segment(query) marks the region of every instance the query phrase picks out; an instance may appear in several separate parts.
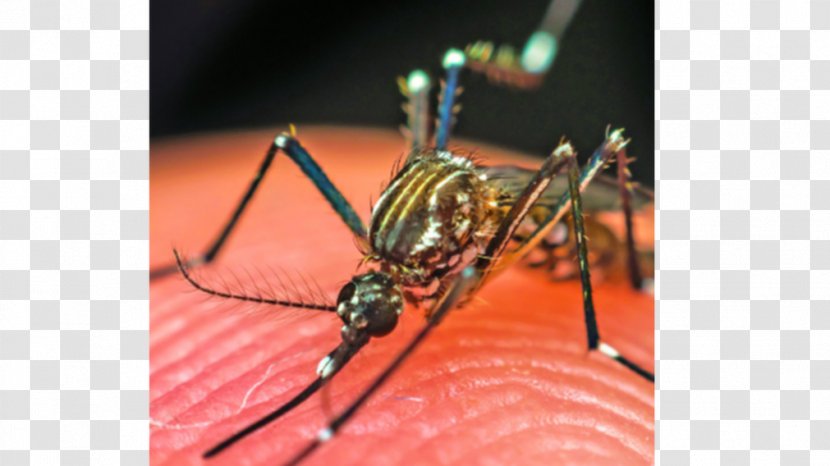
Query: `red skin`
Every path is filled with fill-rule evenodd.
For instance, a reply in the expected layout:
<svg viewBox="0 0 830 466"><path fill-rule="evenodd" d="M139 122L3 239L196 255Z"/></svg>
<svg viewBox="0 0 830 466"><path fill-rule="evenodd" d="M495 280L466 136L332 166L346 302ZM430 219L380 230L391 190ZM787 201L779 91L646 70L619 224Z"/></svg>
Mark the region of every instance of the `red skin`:
<svg viewBox="0 0 830 466"><path fill-rule="evenodd" d="M587 352L578 281L553 283L541 272L515 264L489 283L467 308L453 312L335 438L311 456L308 465L361 464L551 464L636 465L653 463L653 386L599 354ZM154 465L202 464L201 453L284 402L314 379L316 363L339 342L339 322L333 314L207 300L176 275L154 282L151 287L151 458ZM202 277L229 277L227 269L280 267L313 276L333 302L340 287L354 274L360 257L351 234L296 167L280 154L218 262L199 271ZM243 192L274 133L270 130L184 139L154 144L151 168L151 266L170 263L173 244L194 255L213 238ZM393 160L406 150L402 138L392 131L301 127L299 137L364 219L368 221L370 196L377 200L381 182L388 181ZM653 297L632 291L625 283L607 281L594 286L601 335L610 343L649 370L653 370ZM282 419L206 463L214 465L280 464L300 449L322 428L327 417L319 393ZM334 380L327 392L336 413L359 393L423 323L421 312L409 306L393 334L371 342ZM491 162L511 162L533 167L539 162L502 149L468 144ZM640 240L652 241L651 225L641 223ZM240 412L244 396L259 382Z"/></svg>

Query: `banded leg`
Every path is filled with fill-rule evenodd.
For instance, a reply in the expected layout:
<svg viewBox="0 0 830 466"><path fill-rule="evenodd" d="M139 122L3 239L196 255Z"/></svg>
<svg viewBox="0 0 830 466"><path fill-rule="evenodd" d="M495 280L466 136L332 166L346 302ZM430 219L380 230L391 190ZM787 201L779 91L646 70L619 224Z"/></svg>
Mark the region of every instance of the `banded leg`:
<svg viewBox="0 0 830 466"><path fill-rule="evenodd" d="M550 5L541 23L527 41L520 57L515 52L512 46L506 45L495 49L492 43L480 41L467 46L463 52L457 49L451 49L446 52L442 64L446 74L439 100L437 132L435 145L438 150L446 150L455 115L461 108L454 102L461 89L458 82L461 71L465 66L475 71L484 73L492 81L522 88L533 88L539 86L552 65L558 50L560 41L566 29L579 7L581 0L554 0Z"/></svg>
<svg viewBox="0 0 830 466"><path fill-rule="evenodd" d="M407 137L410 141L412 150L410 158L428 146L431 137L430 130L430 107L429 96L431 85L429 75L423 70L417 69L412 71L406 79L399 77L398 83L401 93L407 98L407 102L402 106L407 116L407 124L404 129Z"/></svg>
<svg viewBox="0 0 830 466"><path fill-rule="evenodd" d="M545 238L562 220L570 208L571 204L570 192L566 189L553 206L548 216L538 223L536 229L527 235L523 235L521 241L517 247L499 260L499 268L506 268L528 254L542 242ZM582 173L579 184L579 190L583 192L600 171L605 167L609 160L629 142L623 138L621 129L609 132L606 136L606 140L594 152L586 164Z"/></svg>
<svg viewBox="0 0 830 466"><path fill-rule="evenodd" d="M400 366L441 321L451 309L464 304L464 298L474 292L482 282L485 274L509 242L514 233L533 205L541 196L556 174L573 155L570 145L566 143L553 152L513 206L497 232L488 244L485 255L481 256L474 264L467 267L456 276L448 279L449 286L439 288L445 290L439 294L428 314L427 323L398 354L395 358L367 388L345 409L328 423L309 444L285 464L290 465L299 464L323 444L333 438L343 426L366 402Z"/></svg>
<svg viewBox="0 0 830 466"><path fill-rule="evenodd" d="M534 178L526 187L513 205L485 250L484 254L480 255L476 262L476 267L482 270L482 276L478 287L482 286L497 264L500 268L508 258L504 253L507 246L534 205L540 198L557 173L571 160L575 160L573 147L567 142L563 142L556 148L544 163ZM510 257L517 256L511 253ZM545 236L541 235L540 240Z"/></svg>
<svg viewBox="0 0 830 466"><path fill-rule="evenodd" d="M600 340L592 294L588 256L581 202L579 169L574 159L571 159L568 175L569 185L569 193L572 200L571 206L573 219L574 230L577 246L578 262L583 293L583 306L589 351L597 350L628 368L649 381L654 382L654 375L623 356L614 348Z"/></svg>
<svg viewBox="0 0 830 466"><path fill-rule="evenodd" d="M463 89L459 86L460 73L466 67L485 74L492 81L522 88L534 88L539 86L551 67L558 51L560 41L566 29L579 7L581 0L556 0L551 2L543 20L527 41L520 58L511 46L505 45L495 49L492 43L481 41L468 45L465 50L449 49L444 56L442 64L445 71L445 76L439 96L438 117L435 146L439 150L445 150L449 141L451 130L461 106L454 102ZM413 131L410 118L410 131ZM409 109L414 108L410 102Z"/></svg>
<svg viewBox="0 0 830 466"><path fill-rule="evenodd" d="M491 81L521 88L534 88L539 86L550 69L555 59L565 32L580 5L581 0L552 0L542 21L526 42L520 55L511 45L502 45L497 48L491 42L481 41L468 45L465 51L469 59L468 67L473 70L485 74Z"/></svg>
<svg viewBox="0 0 830 466"><path fill-rule="evenodd" d="M632 207L632 189L631 174L628 168L629 161L625 148L622 148L617 155L617 171L618 181L624 214L626 235L626 241L627 263L630 283L634 289L641 289L643 280L634 239Z"/></svg>
<svg viewBox="0 0 830 466"><path fill-rule="evenodd" d="M323 195L335 211L357 237L362 238L366 236L366 228L360 218L349 203L332 183L321 168L311 156L291 134L283 133L276 137L269 147L263 160L248 188L226 224L205 252L188 261L184 266L191 267L208 263L214 260L227 240L259 187L262 180L272 163L276 155L280 151L284 153L301 168L304 173L314 184ZM154 269L150 273L151 280L176 272L179 267L175 264Z"/></svg>
<svg viewBox="0 0 830 466"><path fill-rule="evenodd" d="M435 145L438 150L446 150L447 144L449 140L452 127L455 122L455 115L461 109L455 102L456 98L461 92L459 85L460 74L465 64L466 60L465 54L461 51L457 49L450 49L445 54L442 64L446 74L445 79L442 83L442 90L439 98L437 132Z"/></svg>

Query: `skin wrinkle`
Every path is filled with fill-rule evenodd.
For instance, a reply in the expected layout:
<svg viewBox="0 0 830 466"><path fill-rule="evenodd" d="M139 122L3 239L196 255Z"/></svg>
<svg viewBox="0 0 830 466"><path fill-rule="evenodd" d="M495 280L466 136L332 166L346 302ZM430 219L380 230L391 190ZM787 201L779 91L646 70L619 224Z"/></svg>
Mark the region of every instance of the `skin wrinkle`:
<svg viewBox="0 0 830 466"><path fill-rule="evenodd" d="M518 437L532 430L542 430L549 425L554 425L559 428L566 423L560 422L556 422L544 423L541 425L534 424L533 426L501 431L497 430L489 435L485 443L475 446L475 448L469 448L458 454L447 458L447 462L451 464L464 464L463 458L480 451L480 448L486 448L495 445L501 440ZM589 432L592 439L596 439L597 436L602 436L603 440L619 444L626 449L631 456L643 457L644 455L627 445L622 436L610 434L583 425L575 424L573 426L579 428L578 433L582 436ZM528 448L532 448L535 446L531 441ZM621 454L620 450L614 449L617 455ZM522 452L524 453L528 447L523 447ZM603 447L608 450L607 442Z"/></svg>
<svg viewBox="0 0 830 466"><path fill-rule="evenodd" d="M310 365L317 359L317 355L309 351L305 351L297 352L296 349L285 349L278 353L262 349L257 353L261 355L262 359L259 363L267 361L279 361L278 366L281 370L276 375L291 373L295 373L300 371L305 372L306 366ZM241 357L237 354L232 352L232 353L225 355L220 359L205 367L203 373L210 374L215 373L214 367L228 367L233 368L239 366L236 364L226 364L226 361ZM218 382L217 390L235 385L238 378L234 377L223 382ZM245 353L241 358L245 360L250 358L249 354ZM206 396L199 401L209 401ZM257 346L257 340L250 346ZM295 384L298 386L290 387L295 389L302 384ZM246 348L239 348L241 353ZM240 376L244 376L247 372L243 372ZM181 387L185 390L190 390L186 387ZM194 408L192 405L186 409ZM285 363L296 363L289 365ZM284 356L289 353L288 357Z"/></svg>
<svg viewBox="0 0 830 466"><path fill-rule="evenodd" d="M365 433L375 433L379 429L385 429L384 423L380 423L377 427L373 428L366 429L366 424L362 425L364 428L359 431ZM400 423L397 428L399 429L405 425L407 419L401 418L396 420ZM471 398L475 398L474 393L465 392L464 394L470 396ZM464 373L459 375L464 375L462 378L463 380L467 380L471 377L467 377ZM644 421L643 426L648 426L648 421ZM494 381L495 384L499 384L502 382ZM527 381L533 379L528 379L523 383L527 384ZM554 384L553 386L556 388L562 388L558 387ZM519 385L523 388L525 388L525 385ZM312 410L317 407L308 408ZM337 398L343 398L341 395ZM490 388L489 384L487 387ZM346 401L348 398L346 396Z"/></svg>
<svg viewBox="0 0 830 466"><path fill-rule="evenodd" d="M422 349L425 350L429 347L430 352L435 353L439 353L443 352L443 348L440 348L433 345L427 345ZM476 320L471 322L467 322L466 324L470 324L470 328L476 325L480 325L481 320ZM447 361L448 366L452 366L459 362L456 360L451 361ZM480 369L490 367L494 366L487 366L483 365L474 367L473 369ZM474 360L467 358L462 358L468 364ZM488 363L492 364L494 362L492 361L485 360L480 362L487 364ZM302 365L302 363L295 366L291 366L291 370ZM456 370L450 371L451 372L458 372L458 366L456 366ZM425 356L430 354L423 350L423 352ZM472 353L467 353L464 355L472 355ZM507 359L511 359L509 355L507 355ZM487 339L478 340L482 342ZM465 377L462 379L467 380L467 378ZM286 392L290 392L290 390L286 390ZM350 384L353 385L360 385L358 384ZM437 374L432 377L438 376Z"/></svg>
<svg viewBox="0 0 830 466"><path fill-rule="evenodd" d="M625 369L616 366L612 361L608 360L603 356L599 358L605 367L600 368L606 373L597 374L594 367L586 369L579 366L565 366L561 364L555 366L538 361L531 361L529 367L535 368L542 367L557 373L580 377L600 384L610 389L618 389L642 402L647 402L646 398L640 397L634 387L641 387L643 382L636 378L632 377L622 384L618 381L611 382L602 375L618 374ZM474 360L474 352L465 352L463 357L457 357L449 360L445 359L443 365L427 367L424 371L435 371L438 376L451 374L470 367ZM437 342L419 349L419 353L425 358L445 354L452 346L448 344L442 346L442 342ZM514 346L512 341L497 341L482 339L481 344L488 349L511 350L526 349L526 346ZM505 363L497 364L501 360L515 360L519 358L506 353L500 353L497 359L486 355L479 363L483 367L504 367ZM549 340L545 343L551 347L535 347L534 351L554 350L559 358L566 351L561 351L568 346L556 344L556 340ZM570 355L580 359L588 352L580 351ZM412 378L428 378L430 375L423 375L413 371ZM476 348L471 345L466 348Z"/></svg>
<svg viewBox="0 0 830 466"><path fill-rule="evenodd" d="M275 365L271 364L263 375L248 389L234 414L234 415L238 414L247 407L248 401L253 392L265 382L273 369ZM213 423L209 421L187 424L168 424L164 422L153 419L150 419L150 425L158 427L162 429L182 430L183 429L207 427Z"/></svg>
<svg viewBox="0 0 830 466"><path fill-rule="evenodd" d="M188 413L196 411L203 405L213 405L212 397L223 391L233 391L241 379L248 375L251 371L247 371L227 382L223 382L220 386L208 385L209 388L200 390L190 384L184 384L160 398L152 401L163 404L168 401L164 397L176 395L180 392L189 393L189 392L198 393L204 394L189 405L184 406L179 399L173 406L181 408L173 417L186 417ZM292 362L303 358L306 355L301 353L283 359L279 359L280 363L272 363L271 366L278 367L284 367L284 362ZM275 378L283 374L295 372L296 369L304 365L305 361L299 361L299 363L287 367L275 374ZM217 424L237 415L242 411L237 412L223 418L214 422ZM291 386L282 391L279 395L284 395L285 393L298 388L295 386ZM204 373L211 373L211 366L205 368ZM275 360L271 354L264 360ZM227 367L234 367L233 364Z"/></svg>
<svg viewBox="0 0 830 466"><path fill-rule="evenodd" d="M190 339L185 339L181 337L184 335L194 334L202 338L196 330L198 326L213 326L226 325L230 320L237 324L240 319L240 316L233 316L226 319L201 319L201 321L193 323L192 320L186 320L186 316L172 316L170 320L178 322L189 323L189 325L178 325L175 331L167 333L163 336L155 338L153 342L159 350L164 351L167 344L177 344L182 345L194 342ZM209 302L203 301L198 305L203 311ZM186 308L192 306L193 302L185 302L180 304ZM200 294L197 293L192 295L191 301L198 299ZM154 328L162 325L165 322L153 322ZM189 293L182 292L181 295L189 295Z"/></svg>
<svg viewBox="0 0 830 466"><path fill-rule="evenodd" d="M188 298L186 294L172 294L170 300L166 300L158 305L160 310L157 315L155 304L150 320L150 324L153 331L150 336L150 340L151 344L166 337L170 334L177 331L188 324L188 320L179 315L170 319L167 314L174 314L177 307L181 310L181 303L186 302ZM164 313L167 309L171 309L169 313ZM153 292L157 291L154 288Z"/></svg>
<svg viewBox="0 0 830 466"><path fill-rule="evenodd" d="M442 349L438 348L429 348L434 352L441 353L442 351ZM509 355L508 354L507 358L510 359ZM290 390L286 390L289 392L290 392ZM298 367L296 366L291 366L294 367ZM463 378L466 380L466 377ZM423 348L426 349L426 348L427 347ZM487 362L486 360L485 362Z"/></svg>
<svg viewBox="0 0 830 466"><path fill-rule="evenodd" d="M408 450L409 452L422 449L429 450L432 443L444 444L451 441L453 432L458 432L466 435L470 433L470 424L481 425L485 417L492 415L500 417L503 410L511 410L516 403L522 400L535 395L533 388L523 384L513 383L516 381L506 381L503 385L503 392L494 391L491 396L499 400L495 403L485 403L486 408L478 412L462 411L462 417L447 422L443 425L435 425L431 430L432 434L427 437L420 443ZM541 428L549 424L560 424L568 417L556 416L550 417L544 412L535 409L527 411L533 420L535 428ZM480 394L480 391L464 392L469 398L482 399L488 399ZM379 461L388 464L396 464L391 457L386 457ZM499 438L498 430L492 430L487 431L490 437ZM443 409L442 404L433 404L429 410L435 411ZM375 429L383 429L382 425L371 429L366 429L361 433L375 433ZM511 417L509 424L513 425L522 420ZM455 457L447 457L450 464L458 464ZM493 391L494 386L488 384L485 391ZM410 437L405 431L397 435ZM507 429L508 432L516 432L512 427ZM419 413L430 417L429 412ZM596 404L591 407L602 408ZM381 410L382 406L375 407ZM513 409L512 414L517 414ZM563 400L569 402L573 400Z"/></svg>
<svg viewBox="0 0 830 466"><path fill-rule="evenodd" d="M194 326L191 332L173 335L169 339L156 343L154 349L171 354L182 353L186 356L165 363L165 365L154 370L152 374L160 373L185 360L189 360L192 354L200 354L204 352L206 343L213 352L221 352L222 347L212 345L218 336L225 335L234 336L238 335L241 341L235 339L227 344L239 348L249 345L261 344L260 338L273 330L258 326L256 331L250 331L251 323L241 319L236 319L229 328L227 320L215 320L202 326ZM199 333L207 330L216 330L208 333ZM197 335L198 339L192 337L193 334ZM210 352L203 356L210 356Z"/></svg>
<svg viewBox="0 0 830 466"><path fill-rule="evenodd" d="M536 434L540 437L537 441L529 442L530 447L538 450L534 453L524 449L532 458L537 457L536 461L530 460L524 464L539 464L544 465L559 464L552 458L558 454L565 459L568 453L577 449L581 452L588 450L596 454L596 458L587 461L583 458L579 464L589 464L593 465L602 464L619 464L620 460L617 456L609 453L606 447L606 436L600 439L587 441L584 439L585 431L581 429L577 430L574 436L576 439L561 434L555 438L540 429L520 429L497 439L493 442L476 450L480 452L493 451L493 457L499 454L504 455L505 450L510 450L503 447L504 443L511 446L513 439L529 434ZM506 458L501 461L495 460L484 464L502 464L510 458ZM598 463L598 458L606 459L609 463ZM465 460L461 459L458 464L463 464ZM611 438L612 442L619 439Z"/></svg>
<svg viewBox="0 0 830 466"><path fill-rule="evenodd" d="M154 352L158 352L154 357L163 352L176 353L185 353L179 360L186 359L194 352L198 352L205 341L213 341L217 335L225 334L231 332L238 334L245 338L244 343L249 344L254 343L268 332L273 332L275 327L269 324L254 326L256 332L251 332L252 322L248 316L232 316L227 319L200 319L204 322L203 326L182 326L179 333L168 335L163 339L154 341ZM208 334L203 333L203 327L210 328L217 328L216 332ZM177 350L167 348L167 345L180 346ZM324 313L314 313L311 318L324 315ZM226 324L229 320L233 322L232 327L228 328ZM153 373L158 370L165 370L167 366L154 369ZM192 339L190 335L198 335L199 339ZM239 342L234 341L233 345L239 345ZM336 320L328 316L332 322ZM317 330L318 335L323 330ZM173 364L178 361L174 361L168 364Z"/></svg>
<svg viewBox="0 0 830 466"><path fill-rule="evenodd" d="M452 443L452 439L461 436L475 435L480 431L478 443L471 448L460 449L464 451L476 448L483 441L481 437L486 436L487 440L500 437L503 432L512 432L524 425L531 424L536 428L543 428L547 417L543 415L536 409L523 409L518 403L537 394L534 390L524 385L509 381L504 384L501 391L494 391L495 387L489 386L484 390L473 391L465 394L477 397L484 401L494 399L494 403L488 403L487 408L476 412L465 411L460 419L434 430L417 448L429 449L445 442ZM444 456L451 464L456 464L457 456L450 456L445 452ZM503 421L503 411L511 411L511 417L508 423ZM495 429L488 425L488 418L497 417Z"/></svg>
<svg viewBox="0 0 830 466"><path fill-rule="evenodd" d="M259 407L259 405L267 405L260 414L259 412L254 416L249 416L245 423L251 422L278 406L277 400L288 397L289 399L295 392L306 386L309 381L298 381L298 382L282 391L278 394L262 402L249 407L252 409ZM277 375L293 372L298 368L304 375L308 371L305 366L312 367L312 363L316 363L319 357L315 355L290 367L290 368L279 373ZM320 409L319 405L309 404L303 404L291 413L296 414L311 410L315 411ZM231 418L227 417L216 422L215 426ZM298 359L296 357L288 359ZM308 354L304 352L303 356ZM195 406L190 409L197 408ZM207 403L207 398L204 399ZM281 362L285 360L280 359Z"/></svg>
<svg viewBox="0 0 830 466"><path fill-rule="evenodd" d="M467 377L463 377L464 380L467 380ZM477 368L475 369L477 369L481 368L479 367ZM289 390L288 390L289 392L291 391Z"/></svg>
<svg viewBox="0 0 830 466"><path fill-rule="evenodd" d="M564 332L568 325L576 322L581 323L581 314L566 315L556 309L551 309L537 312L533 317L537 319L541 317L549 320L538 330L548 333L552 339L558 333ZM487 326L495 328L504 327L506 331L515 328L521 329L530 326L538 326L538 321L531 324L514 320L506 319L502 316L495 318L488 318L487 310L482 307L469 310L483 317L479 319L469 319L459 323L459 325L482 326ZM631 331L630 327L625 325L616 325L618 320L608 313L604 313L600 326L601 334L604 329L613 330L614 336L626 331ZM605 304L603 299L604 292L601 288L595 295L599 309ZM575 286L573 291L577 293L579 289ZM466 312L466 308L459 311Z"/></svg>
<svg viewBox="0 0 830 466"><path fill-rule="evenodd" d="M482 411L474 412L468 410L460 411L460 415L444 419L443 423L431 424L428 429L424 430L424 423L420 422L415 425L420 434L422 440L418 441L418 436L408 435L406 427L400 435L411 439L412 445L406 450L398 448L384 459L390 464L399 463L400 459L393 456L408 456L407 453L421 449L428 449L431 442L439 435L448 434L450 429L463 430L467 431L468 421L480 419L484 415L493 411L507 409L523 398L521 394L507 391L508 388L517 388L508 386L505 393L497 394L497 403L489 404ZM429 410L434 411L442 407L442 403L434 403ZM419 413L423 415L428 415L429 411ZM452 439L444 436L445 441ZM523 389L525 387L517 387Z"/></svg>
<svg viewBox="0 0 830 466"><path fill-rule="evenodd" d="M244 348L250 345L256 346L262 344L257 335L242 331L237 333L246 339L242 341L229 340L224 344L212 344L220 334L232 334L246 325L238 320L232 328L217 326L218 332L207 334L208 338L196 342L192 341L186 353L187 357L178 359L152 372L150 377L157 377L161 379L167 374L190 374L187 380L193 380L195 376L202 374L213 364L225 358L229 353L228 349L235 349ZM184 342L191 340L183 338ZM229 351L232 358L233 352ZM204 345L208 346L206 351ZM189 369L183 372L185 368Z"/></svg>
<svg viewBox="0 0 830 466"><path fill-rule="evenodd" d="M309 377L311 376L313 367L319 359L319 355L312 355L295 365L286 368L283 372L290 372L303 366L308 366L306 371L306 367L302 367L301 372L308 372ZM373 348L367 351L371 354L363 353L359 353L353 362L347 366L346 370L355 369L356 363L359 359L371 356L372 352L382 351L387 348ZM333 385L337 386L338 382L345 382L347 379L342 377L337 377L332 381ZM355 386L361 384L365 384L367 380L360 379L355 382L347 387ZM283 355L273 355L268 359L279 359ZM386 343L382 339L374 343L382 345ZM218 359L214 364L219 365L224 361ZM240 352L245 348L235 348ZM301 382L295 389L304 384ZM317 332L321 334L325 336L325 332ZM286 351L284 352L296 351L295 349ZM353 378L348 378L350 382ZM304 355L309 352L303 352ZM253 341L257 341L255 338Z"/></svg>
<svg viewBox="0 0 830 466"><path fill-rule="evenodd" d="M248 348L257 348L262 347L264 340L254 335L248 339L248 343L244 346L237 348L239 352L231 352L227 353L223 352L220 359L215 360L210 364L205 365L197 364L197 367L201 367L199 374L209 373L210 374L215 373L215 367L224 367L226 371L240 366L236 364L224 364L226 361L241 357L250 361L251 359L251 354L244 350ZM295 349L288 350L284 349L278 354L263 348L258 351L264 361L277 358L281 358L283 354L291 352L295 353L294 358L299 356L306 356L309 361L316 356L297 353ZM223 382L219 382L218 389L235 382L235 377L230 380ZM190 380L196 380L202 383L209 382L215 378L204 379L198 376ZM180 386L168 393L173 393L179 390L192 390L187 386ZM284 372L300 366L305 361L302 361L298 364L285 369ZM248 372L243 370L239 373L243 376ZM153 377L160 377L161 375L154 373ZM166 368L164 369L175 370L175 368ZM175 406L181 406L179 403Z"/></svg>
<svg viewBox="0 0 830 466"><path fill-rule="evenodd" d="M159 352L173 355L179 353L185 356L168 361L164 365L153 370L152 375L170 370L171 367L187 362L191 362L191 354L201 354L206 360L210 353L203 355L206 344L215 341L216 337L223 334L235 336L239 335L245 339L242 343L246 345L254 342L259 335L255 332L248 331L249 325L239 319L235 319L231 322L217 319L212 320L204 319L203 321L182 329L181 333L170 335L165 339L155 343L154 349ZM221 352L222 348L210 345L209 349L215 352ZM233 341L234 346L238 346L239 342Z"/></svg>
<svg viewBox="0 0 830 466"><path fill-rule="evenodd" d="M339 455L356 465L359 460L350 452L372 452L366 459L375 464L384 458L397 457L410 464L428 464L427 457L440 459L447 452L436 429L435 452L418 451L418 424L435 427L448 407L459 405L460 398L481 398L483 391L492 390L494 401L507 383L513 393L523 393L510 406L525 413L515 419L505 414L499 404L489 400L492 423L502 417L510 426L501 432L505 446L525 447L529 464L544 463L544 459L597 459L596 464L610 464L594 450L609 442L596 442L597 428L613 434L604 424L634 416L615 433L629 437L636 432L631 445L650 447L653 438L651 389L610 361L584 352L578 293L559 302L548 297L571 293L579 284L551 284L551 291L533 300L550 303L535 309L516 309L515 319L504 310L505 300L485 288L468 311L454 312L344 429L342 434L309 460L308 466L328 464ZM159 361L175 361L182 366L163 365L171 378L179 367L201 368L190 382L168 386L186 401L190 389L206 383L196 404L180 405L185 420L207 412L217 422L199 432L180 431L164 438L153 434L153 464L185 465L202 463L198 456L210 445L285 401L313 378L313 365L337 338L336 321L320 322L315 319L278 328L259 322L219 319L194 294L167 300L186 289L179 279L153 283L154 300L151 323L165 338L152 339L153 389L158 389ZM328 296L336 296L335 282L342 284L352 273L360 257L339 218L317 221L330 216L326 207L313 206L314 214L302 219L309 230L324 231L327 242L309 234L285 245L284 239L292 227L281 222L290 206L279 180L290 176L291 186L308 184L300 174L282 164L267 179L219 262L224 267L262 257L257 265L280 264L320 279ZM324 419L318 400L313 399L218 459L211 466L230 464L277 464L321 429ZM422 324L422 317L410 308L393 336L372 343L333 381L331 393L335 412L342 408L380 369L380 365ZM636 345L636 326L626 325L640 304L634 303L617 316L602 310L618 297L611 291L603 304L598 296L601 329L614 347L624 352L627 345L639 351L629 353L634 360L647 359L651 344ZM204 215L205 237L211 236L251 171L253 166L246 159L233 164L240 182L226 182L211 215ZM463 462L488 464L478 453L501 441L493 437L489 444L471 442L463 433L487 416L478 414L458 429ZM526 279L534 291L545 274L512 270L492 281L492 289L524 289ZM220 400L240 400L253 381L243 375L264 368L266 364L276 364L275 371L256 391L240 414L228 416L237 406ZM356 161L334 163L328 157L320 162L350 200L359 199L344 168ZM557 400L556 396L578 398L580 389L587 392L586 403L605 400L616 405L600 412L586 404ZM257 144L232 144L223 149L234 154L261 153ZM223 332L201 338L210 326L197 323L202 319L225 322ZM174 400L173 396L153 399L154 415ZM315 142L305 143L313 154L337 153ZM210 166L210 158L220 150L210 147L195 159ZM560 434L555 441L526 443L528 438L545 439L533 433ZM207 241L182 236L176 242L193 248ZM553 403L566 412L546 414L545 406ZM629 463L650 463L651 452ZM325 143L333 148L342 146L336 135ZM213 339L229 343L218 352ZM602 421L587 423L579 416L591 416ZM180 338L192 340L193 344L178 347ZM584 425L564 431L566 422ZM311 189L304 186L298 196L303 199ZM157 214L153 222L154 240L159 209L150 209ZM405 448L405 453L394 453L393 444ZM562 391L557 396L546 395L545 390ZM559 426L539 427L559 419ZM540 419L532 419L533 409L541 412ZM272 225L267 228L255 228L256 222ZM153 250L154 263L164 263ZM171 225L171 231L182 231L180 226ZM213 265L202 272L216 273ZM531 451L537 446L549 454ZM402 398L419 397L422 403ZM629 427L639 419L636 430ZM303 138L314 132L302 131Z"/></svg>
<svg viewBox="0 0 830 466"><path fill-rule="evenodd" d="M454 327L454 329L463 330L469 330L469 334L474 332L478 337L463 338L458 341L458 346L471 348L475 349L484 346L490 348L498 348L500 349L530 347L525 343L532 341L534 346L539 347L538 339L548 335L544 332L535 332L537 335L518 335L514 333L510 333L511 339L503 341L492 339L503 334L496 325L492 326L483 326L475 322L468 321ZM546 349L559 351L576 356L588 356L590 353L581 345L575 344L571 342L563 343L557 343L558 339L551 338L543 344ZM492 333L486 335L482 330Z"/></svg>
<svg viewBox="0 0 830 466"><path fill-rule="evenodd" d="M464 362L457 359L449 361L447 365L439 367L430 367L413 370L410 379L415 380L417 384L413 384L413 388L417 385L429 385L430 380L437 378L446 378L450 375L465 375L467 371L482 370L510 367L517 369L527 368L533 370L543 370L562 377L574 377L582 383L586 381L602 385L606 391L615 391L629 398L626 403L632 400L645 404L649 401L637 395L636 391L624 389L625 385L611 383L589 370L578 372L562 370L562 364L553 364L536 361L525 363L512 363L508 364L486 357L475 359L470 356ZM506 361L521 359L522 353L508 354L499 355ZM612 367L610 371L619 371L623 368ZM442 349L434 348L435 354L440 354Z"/></svg>
<svg viewBox="0 0 830 466"><path fill-rule="evenodd" d="M497 361L489 359L481 363L477 363L472 367L463 367L459 365L458 369L453 371L433 371L431 367L425 368L421 367L413 371L406 386L400 389L413 393L419 393L422 387L428 387L433 383L432 380L438 378L445 378L450 374L459 373L464 376L464 370L491 369L495 367L503 367L503 364L496 364ZM333 383L336 385L336 389L334 399L341 396L340 393L345 392L350 392L352 388L358 388L365 385L372 377L373 373L363 373L359 367L354 367L354 376L349 376L334 379ZM429 352L418 353L428 358L429 354L439 355L444 353L443 349L439 347L435 347ZM390 381L390 393L395 386L393 381ZM427 345L422 349L427 350Z"/></svg>
<svg viewBox="0 0 830 466"><path fill-rule="evenodd" d="M477 370L472 370L459 374L462 380L474 382L465 384L463 394L469 396L471 391L488 389L494 387L513 384L526 388L538 396L552 397L557 400L566 401L580 405L596 407L632 422L646 429L650 424L650 417L637 415L637 411L629 409L621 409L617 406L610 406L603 404L600 400L580 389L572 383L559 381L551 382L546 379L536 380L545 375L536 373L532 376L528 375L521 376L517 375L498 379L490 377L476 377L476 372L488 372ZM641 413L646 406L641 405L638 409ZM451 398L443 395L440 400L446 400ZM425 385L427 382L422 382L418 385ZM412 389L417 387L408 387Z"/></svg>

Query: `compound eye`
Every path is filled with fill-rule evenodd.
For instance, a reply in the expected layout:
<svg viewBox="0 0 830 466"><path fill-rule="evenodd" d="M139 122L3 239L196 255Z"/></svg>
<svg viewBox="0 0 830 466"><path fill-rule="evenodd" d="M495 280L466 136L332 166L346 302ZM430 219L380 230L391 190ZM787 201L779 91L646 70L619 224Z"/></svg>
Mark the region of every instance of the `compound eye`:
<svg viewBox="0 0 830 466"><path fill-rule="evenodd" d="M355 293L357 288L355 284L349 281L341 290L337 298L337 303L339 304L351 300Z"/></svg>
<svg viewBox="0 0 830 466"><path fill-rule="evenodd" d="M389 313L390 309L386 309L385 312L374 312L368 322L367 331L374 337L379 337L384 336L392 332L397 325L398 317L397 313L393 311Z"/></svg>

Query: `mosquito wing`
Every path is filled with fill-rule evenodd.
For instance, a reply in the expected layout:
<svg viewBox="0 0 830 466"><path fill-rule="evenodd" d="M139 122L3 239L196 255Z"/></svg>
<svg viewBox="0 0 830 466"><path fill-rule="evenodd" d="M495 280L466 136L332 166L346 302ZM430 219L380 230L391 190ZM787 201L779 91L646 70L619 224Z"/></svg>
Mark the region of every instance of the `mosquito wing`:
<svg viewBox="0 0 830 466"><path fill-rule="evenodd" d="M536 170L523 168L511 165L481 166L480 168L490 182L501 191L500 203L505 209L511 206L536 174ZM617 179L609 175L597 174L582 193L582 209L587 212L614 212L622 209ZM561 173L552 181L536 204L537 214L532 213L513 238L515 246L521 244L521 237L532 232L536 228L535 219L546 218L550 210L555 208L562 196L568 189L568 178L566 173ZM519 260L523 253L520 248L510 246L501 253L494 268L496 273ZM654 201L654 195L649 189L635 186L632 197L632 209L638 211Z"/></svg>
<svg viewBox="0 0 830 466"><path fill-rule="evenodd" d="M508 205L520 194L535 175L536 170L523 168L511 165L498 165L481 167L482 172L487 175L488 180L501 190L505 197L504 203ZM586 212L615 211L621 208L619 188L616 178L603 174L598 174L582 194L583 207ZM546 190L539 202L540 206L549 207L555 206L562 195L568 188L567 176L563 174L556 177ZM654 196L651 191L643 187L635 186L632 198L632 208L636 211L654 200Z"/></svg>

